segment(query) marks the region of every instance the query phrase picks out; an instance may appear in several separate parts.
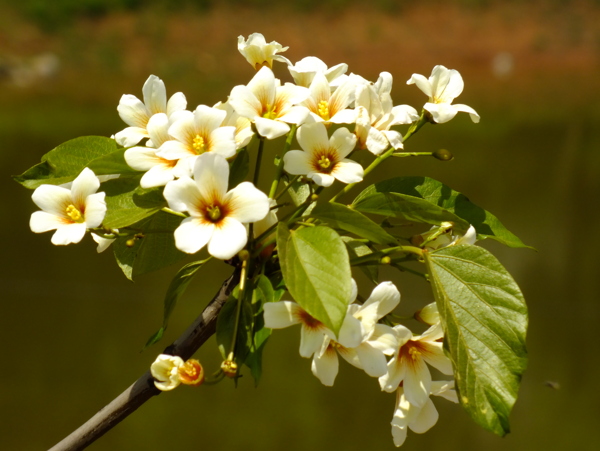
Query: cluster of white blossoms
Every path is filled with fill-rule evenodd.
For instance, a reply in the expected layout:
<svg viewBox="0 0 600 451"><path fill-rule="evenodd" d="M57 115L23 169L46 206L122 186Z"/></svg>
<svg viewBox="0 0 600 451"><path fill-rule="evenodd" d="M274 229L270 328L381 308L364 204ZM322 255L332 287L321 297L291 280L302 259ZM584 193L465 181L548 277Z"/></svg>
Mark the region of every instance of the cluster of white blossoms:
<svg viewBox="0 0 600 451"><path fill-rule="evenodd" d="M441 396L458 403L453 381L433 381L428 365L432 366L445 375L452 375L452 365L442 350L443 332L435 304L430 304L415 316L430 327L420 335L415 335L404 325L389 326L378 322L394 310L400 302L400 293L392 282L384 282L376 286L369 297L362 305L354 302L357 295L355 284L352 299L338 336L291 300L264 304L264 315L265 327L276 329L301 324L300 356L312 359L311 371L325 386L332 386L338 372L338 354L352 365L365 371L369 376L378 378L382 391L397 393L396 406L392 422L392 433L395 445L400 446L404 443L408 428L418 433L424 433L437 422L438 414L429 395Z"/></svg>

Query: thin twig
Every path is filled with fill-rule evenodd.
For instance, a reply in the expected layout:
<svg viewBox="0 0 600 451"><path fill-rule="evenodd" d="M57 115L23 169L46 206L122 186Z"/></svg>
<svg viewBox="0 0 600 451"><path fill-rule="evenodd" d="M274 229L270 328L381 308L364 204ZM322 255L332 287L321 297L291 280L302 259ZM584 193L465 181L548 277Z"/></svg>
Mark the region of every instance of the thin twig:
<svg viewBox="0 0 600 451"><path fill-rule="evenodd" d="M151 372L147 371L146 373L84 424L48 451L75 451L84 449L111 429L151 398L162 393L155 387ZM164 350L164 354L177 355L186 360L191 357L210 336L215 333L217 316L228 297L239 281L239 270L237 270L223 283L219 291L199 316L178 339Z"/></svg>

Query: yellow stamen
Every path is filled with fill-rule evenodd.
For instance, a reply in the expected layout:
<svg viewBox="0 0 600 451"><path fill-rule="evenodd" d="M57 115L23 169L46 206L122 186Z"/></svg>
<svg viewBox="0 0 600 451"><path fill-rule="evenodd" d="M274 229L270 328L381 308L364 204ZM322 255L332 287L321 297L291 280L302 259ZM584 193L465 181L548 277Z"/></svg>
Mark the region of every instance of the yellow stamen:
<svg viewBox="0 0 600 451"><path fill-rule="evenodd" d="M85 221L83 216L77 207L71 204L66 209L66 213L71 219L73 221L77 223L82 223Z"/></svg>
<svg viewBox="0 0 600 451"><path fill-rule="evenodd" d="M329 105L327 101L323 100L321 100L318 104L318 112L319 116L326 120L326 121L330 119L329 113Z"/></svg>
<svg viewBox="0 0 600 451"><path fill-rule="evenodd" d="M328 169L331 165L331 161L329 159L326 155L322 155L320 159L318 161L318 165L324 170Z"/></svg>
<svg viewBox="0 0 600 451"><path fill-rule="evenodd" d="M210 219L215 222L221 218L221 211L218 205L214 205L207 208L207 212Z"/></svg>
<svg viewBox="0 0 600 451"><path fill-rule="evenodd" d="M192 146L195 151L199 154L204 153L205 151L205 142L204 138L197 134L194 138Z"/></svg>
<svg viewBox="0 0 600 451"><path fill-rule="evenodd" d="M277 114L275 110L275 106L274 106L267 104L266 106L266 110L263 114L262 117L273 120L277 118Z"/></svg>
<svg viewBox="0 0 600 451"><path fill-rule="evenodd" d="M413 360L417 360L421 356L421 352L416 348L414 347L410 347L409 349L409 353L411 357Z"/></svg>

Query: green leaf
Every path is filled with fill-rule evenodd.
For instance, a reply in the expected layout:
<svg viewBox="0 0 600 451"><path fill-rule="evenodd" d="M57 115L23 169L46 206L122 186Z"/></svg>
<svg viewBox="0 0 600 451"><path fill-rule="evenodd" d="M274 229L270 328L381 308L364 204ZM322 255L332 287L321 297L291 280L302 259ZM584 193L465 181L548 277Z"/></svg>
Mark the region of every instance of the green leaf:
<svg viewBox="0 0 600 451"><path fill-rule="evenodd" d="M115 257L126 277L131 280L136 277L168 266L188 256L176 248L173 234L175 229L180 225L182 218L163 212L159 212L154 215L130 226L132 230L138 237L133 239L133 235L118 237L113 246ZM135 240L132 247L127 246L127 242L131 239Z"/></svg>
<svg viewBox="0 0 600 451"><path fill-rule="evenodd" d="M299 178L290 184L292 185L288 188L288 192L295 206L298 206L302 204L308 199L311 194L311 190L309 184L305 182L301 181L301 178ZM289 185L289 182L286 182L286 185Z"/></svg>
<svg viewBox="0 0 600 451"><path fill-rule="evenodd" d="M394 192L419 198L453 213L474 226L480 239L491 238L513 248L528 247L522 241L507 229L494 215L469 201L464 195L431 178L413 176L411 177L399 177L387 180L368 187L355 199L355 203L359 203L376 193L385 193Z"/></svg>
<svg viewBox="0 0 600 451"><path fill-rule="evenodd" d="M40 163L34 166L19 176L13 178L27 188L33 189L43 184L59 185L72 181L87 167L93 170L96 175L135 173L126 163L123 157L125 149L118 147L114 139L97 136L86 136L67 141L44 155Z"/></svg>
<svg viewBox="0 0 600 451"><path fill-rule="evenodd" d="M373 250L364 242L352 239L351 237L343 236L342 238L347 248L350 260L372 254ZM379 281L379 265L361 265L357 267L376 285Z"/></svg>
<svg viewBox="0 0 600 451"><path fill-rule="evenodd" d="M351 207L361 212L399 218L407 222L414 222L435 225L442 225L440 223L449 221L454 224L454 229L460 232L466 232L469 226L469 223L448 210L430 203L423 199L416 197L394 192L376 192L356 198Z"/></svg>
<svg viewBox="0 0 600 451"><path fill-rule="evenodd" d="M223 359L227 359L230 351L235 328L238 301L239 287L236 287L228 299L219 313L216 328L216 340ZM238 324L238 331L236 336L235 353L235 360L239 367L245 362L252 345L253 314L249 303L242 300L242 304L240 310L240 316Z"/></svg>
<svg viewBox="0 0 600 451"><path fill-rule="evenodd" d="M295 231L289 231L285 223L279 222L277 230L277 245L281 268L287 288L296 301L305 311L328 327L337 335L345 317L352 290L351 274L348 253L340 236L331 228L322 226L301 228Z"/></svg>
<svg viewBox="0 0 600 451"><path fill-rule="evenodd" d="M234 160L231 164L230 168L229 183L229 190L235 187L240 183L244 182L249 172L250 165L249 164L249 154L245 148L239 152Z"/></svg>
<svg viewBox="0 0 600 451"><path fill-rule="evenodd" d="M161 209L167 206L167 202L162 194L164 187L160 187L145 189L139 186L141 175L133 177L127 177L110 180L103 184L102 188L106 193L107 212L103 222L104 227L115 229L125 227L140 221L145 218L154 214Z"/></svg>
<svg viewBox="0 0 600 451"><path fill-rule="evenodd" d="M164 301L164 310L162 327L150 338L144 347L145 348L159 341L162 337L168 325L168 320L176 304L187 288L196 273L210 258L200 261L196 261L183 266L174 277L169 286Z"/></svg>
<svg viewBox="0 0 600 451"><path fill-rule="evenodd" d="M362 214L344 205L331 202L326 202L322 203L317 203L316 207L310 212L309 216L321 220L331 227L352 233L378 244L396 244L397 240L387 232L380 226Z"/></svg>
<svg viewBox="0 0 600 451"><path fill-rule="evenodd" d="M527 308L521 291L506 269L486 250L477 246L460 245L450 246L434 252L424 254L429 271L433 290L445 333L444 346L447 354L453 363L456 385L461 403L474 420L483 427L499 435L509 432L509 414L516 400L521 378L527 363L525 340L527 325Z"/></svg>

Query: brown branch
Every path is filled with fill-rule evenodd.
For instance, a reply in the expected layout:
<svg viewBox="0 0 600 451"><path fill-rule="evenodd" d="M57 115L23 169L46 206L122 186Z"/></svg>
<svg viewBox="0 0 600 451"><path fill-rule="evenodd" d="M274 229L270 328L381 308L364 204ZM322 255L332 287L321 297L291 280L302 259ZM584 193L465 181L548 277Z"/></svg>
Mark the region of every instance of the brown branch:
<svg viewBox="0 0 600 451"><path fill-rule="evenodd" d="M161 393L155 386L150 371L146 371L139 379L79 428L53 447L48 451L74 451L84 449L126 418L131 413L151 398ZM239 281L239 272L237 269L223 284L218 292L196 320L189 327L174 343L165 349L164 354L177 355L186 360L191 357L210 336L215 333L217 316L232 290Z"/></svg>

